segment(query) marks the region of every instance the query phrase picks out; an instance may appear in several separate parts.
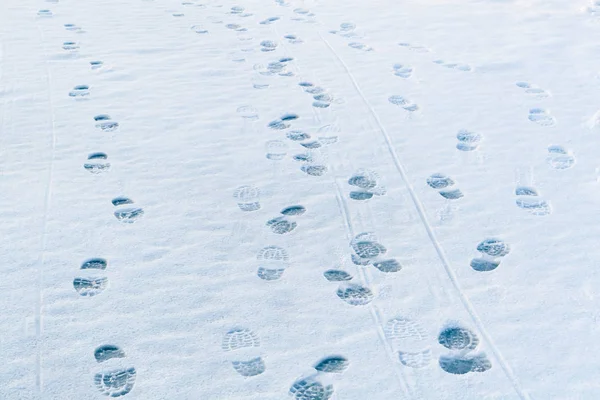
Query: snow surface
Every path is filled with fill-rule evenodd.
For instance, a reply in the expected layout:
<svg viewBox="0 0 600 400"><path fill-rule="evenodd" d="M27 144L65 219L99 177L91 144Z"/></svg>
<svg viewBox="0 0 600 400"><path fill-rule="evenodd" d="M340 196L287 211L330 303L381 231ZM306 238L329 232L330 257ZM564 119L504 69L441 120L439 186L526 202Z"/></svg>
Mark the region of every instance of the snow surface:
<svg viewBox="0 0 600 400"><path fill-rule="evenodd" d="M0 2L0 192L2 276L0 280L0 399L99 399L108 396L132 399L390 400L395 399L600 399L598 203L600 135L600 2L551 0L274 1L4 0Z"/></svg>

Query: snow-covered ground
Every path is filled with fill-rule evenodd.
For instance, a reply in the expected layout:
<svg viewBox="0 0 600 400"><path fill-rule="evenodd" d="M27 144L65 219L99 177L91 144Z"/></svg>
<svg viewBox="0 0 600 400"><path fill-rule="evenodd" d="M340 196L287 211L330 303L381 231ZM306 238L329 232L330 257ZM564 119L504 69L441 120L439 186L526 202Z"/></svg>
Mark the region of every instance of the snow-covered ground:
<svg viewBox="0 0 600 400"><path fill-rule="evenodd" d="M277 400L600 399L600 251L598 246L600 201L600 2L583 0L413 0L409 1L239 0L102 0L4 0L0 2L0 263L0 399L101 399L107 396L149 400Z"/></svg>

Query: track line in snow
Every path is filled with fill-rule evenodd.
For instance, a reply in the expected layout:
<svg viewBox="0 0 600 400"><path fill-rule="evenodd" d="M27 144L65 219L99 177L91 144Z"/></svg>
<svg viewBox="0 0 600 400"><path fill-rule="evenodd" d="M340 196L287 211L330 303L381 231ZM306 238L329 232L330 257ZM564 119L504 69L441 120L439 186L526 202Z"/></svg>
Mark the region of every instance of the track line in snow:
<svg viewBox="0 0 600 400"><path fill-rule="evenodd" d="M365 96L351 71L347 65L327 40L322 36L320 32L317 32L318 36L324 43L342 66L357 92L365 104L370 113L375 120L383 137L395 167L405 184L408 190L414 205L445 270L461 301L466 310L488 344L517 393L522 400L530 400L530 396L524 391L508 363L504 358L491 337L469 299L463 291L458 280L442 247L435 234L431 225L428 220L423 206L410 182L398 155L395 150L390 137L388 133L376 112Z"/></svg>

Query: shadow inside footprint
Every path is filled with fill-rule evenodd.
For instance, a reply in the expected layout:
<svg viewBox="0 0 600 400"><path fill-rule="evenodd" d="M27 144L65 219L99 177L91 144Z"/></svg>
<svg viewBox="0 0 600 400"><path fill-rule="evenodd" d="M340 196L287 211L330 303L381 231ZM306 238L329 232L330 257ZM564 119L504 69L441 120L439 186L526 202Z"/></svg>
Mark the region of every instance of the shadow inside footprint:
<svg viewBox="0 0 600 400"><path fill-rule="evenodd" d="M445 372L453 374L462 375L471 372L484 372L492 368L491 361L483 354L473 356L441 356L439 360L439 365Z"/></svg>
<svg viewBox="0 0 600 400"><path fill-rule="evenodd" d="M325 271L323 275L328 281L333 282L348 281L352 279L353 279L352 275L342 270L337 270L331 269L326 271Z"/></svg>
<svg viewBox="0 0 600 400"><path fill-rule="evenodd" d="M297 400L329 400L333 394L334 390L332 385L325 385L312 377L308 377L297 381L293 384L289 391L292 396Z"/></svg>
<svg viewBox="0 0 600 400"><path fill-rule="evenodd" d="M349 366L349 362L348 359L342 356L330 356L323 359L313 367L320 372L331 373L335 373L339 374L345 372Z"/></svg>

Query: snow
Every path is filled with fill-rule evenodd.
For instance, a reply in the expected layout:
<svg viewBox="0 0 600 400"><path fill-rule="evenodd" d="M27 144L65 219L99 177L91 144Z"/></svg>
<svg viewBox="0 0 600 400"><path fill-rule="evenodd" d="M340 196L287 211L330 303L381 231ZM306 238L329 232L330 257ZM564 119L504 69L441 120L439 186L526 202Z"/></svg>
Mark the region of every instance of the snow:
<svg viewBox="0 0 600 400"><path fill-rule="evenodd" d="M327 2L320 0L235 1L114 0L4 0L0 5L0 192L2 277L0 281L0 399L211 399L385 400L392 399L596 399L600 393L598 325L600 275L597 269L599 149L600 4L596 1L475 0L365 1Z"/></svg>

